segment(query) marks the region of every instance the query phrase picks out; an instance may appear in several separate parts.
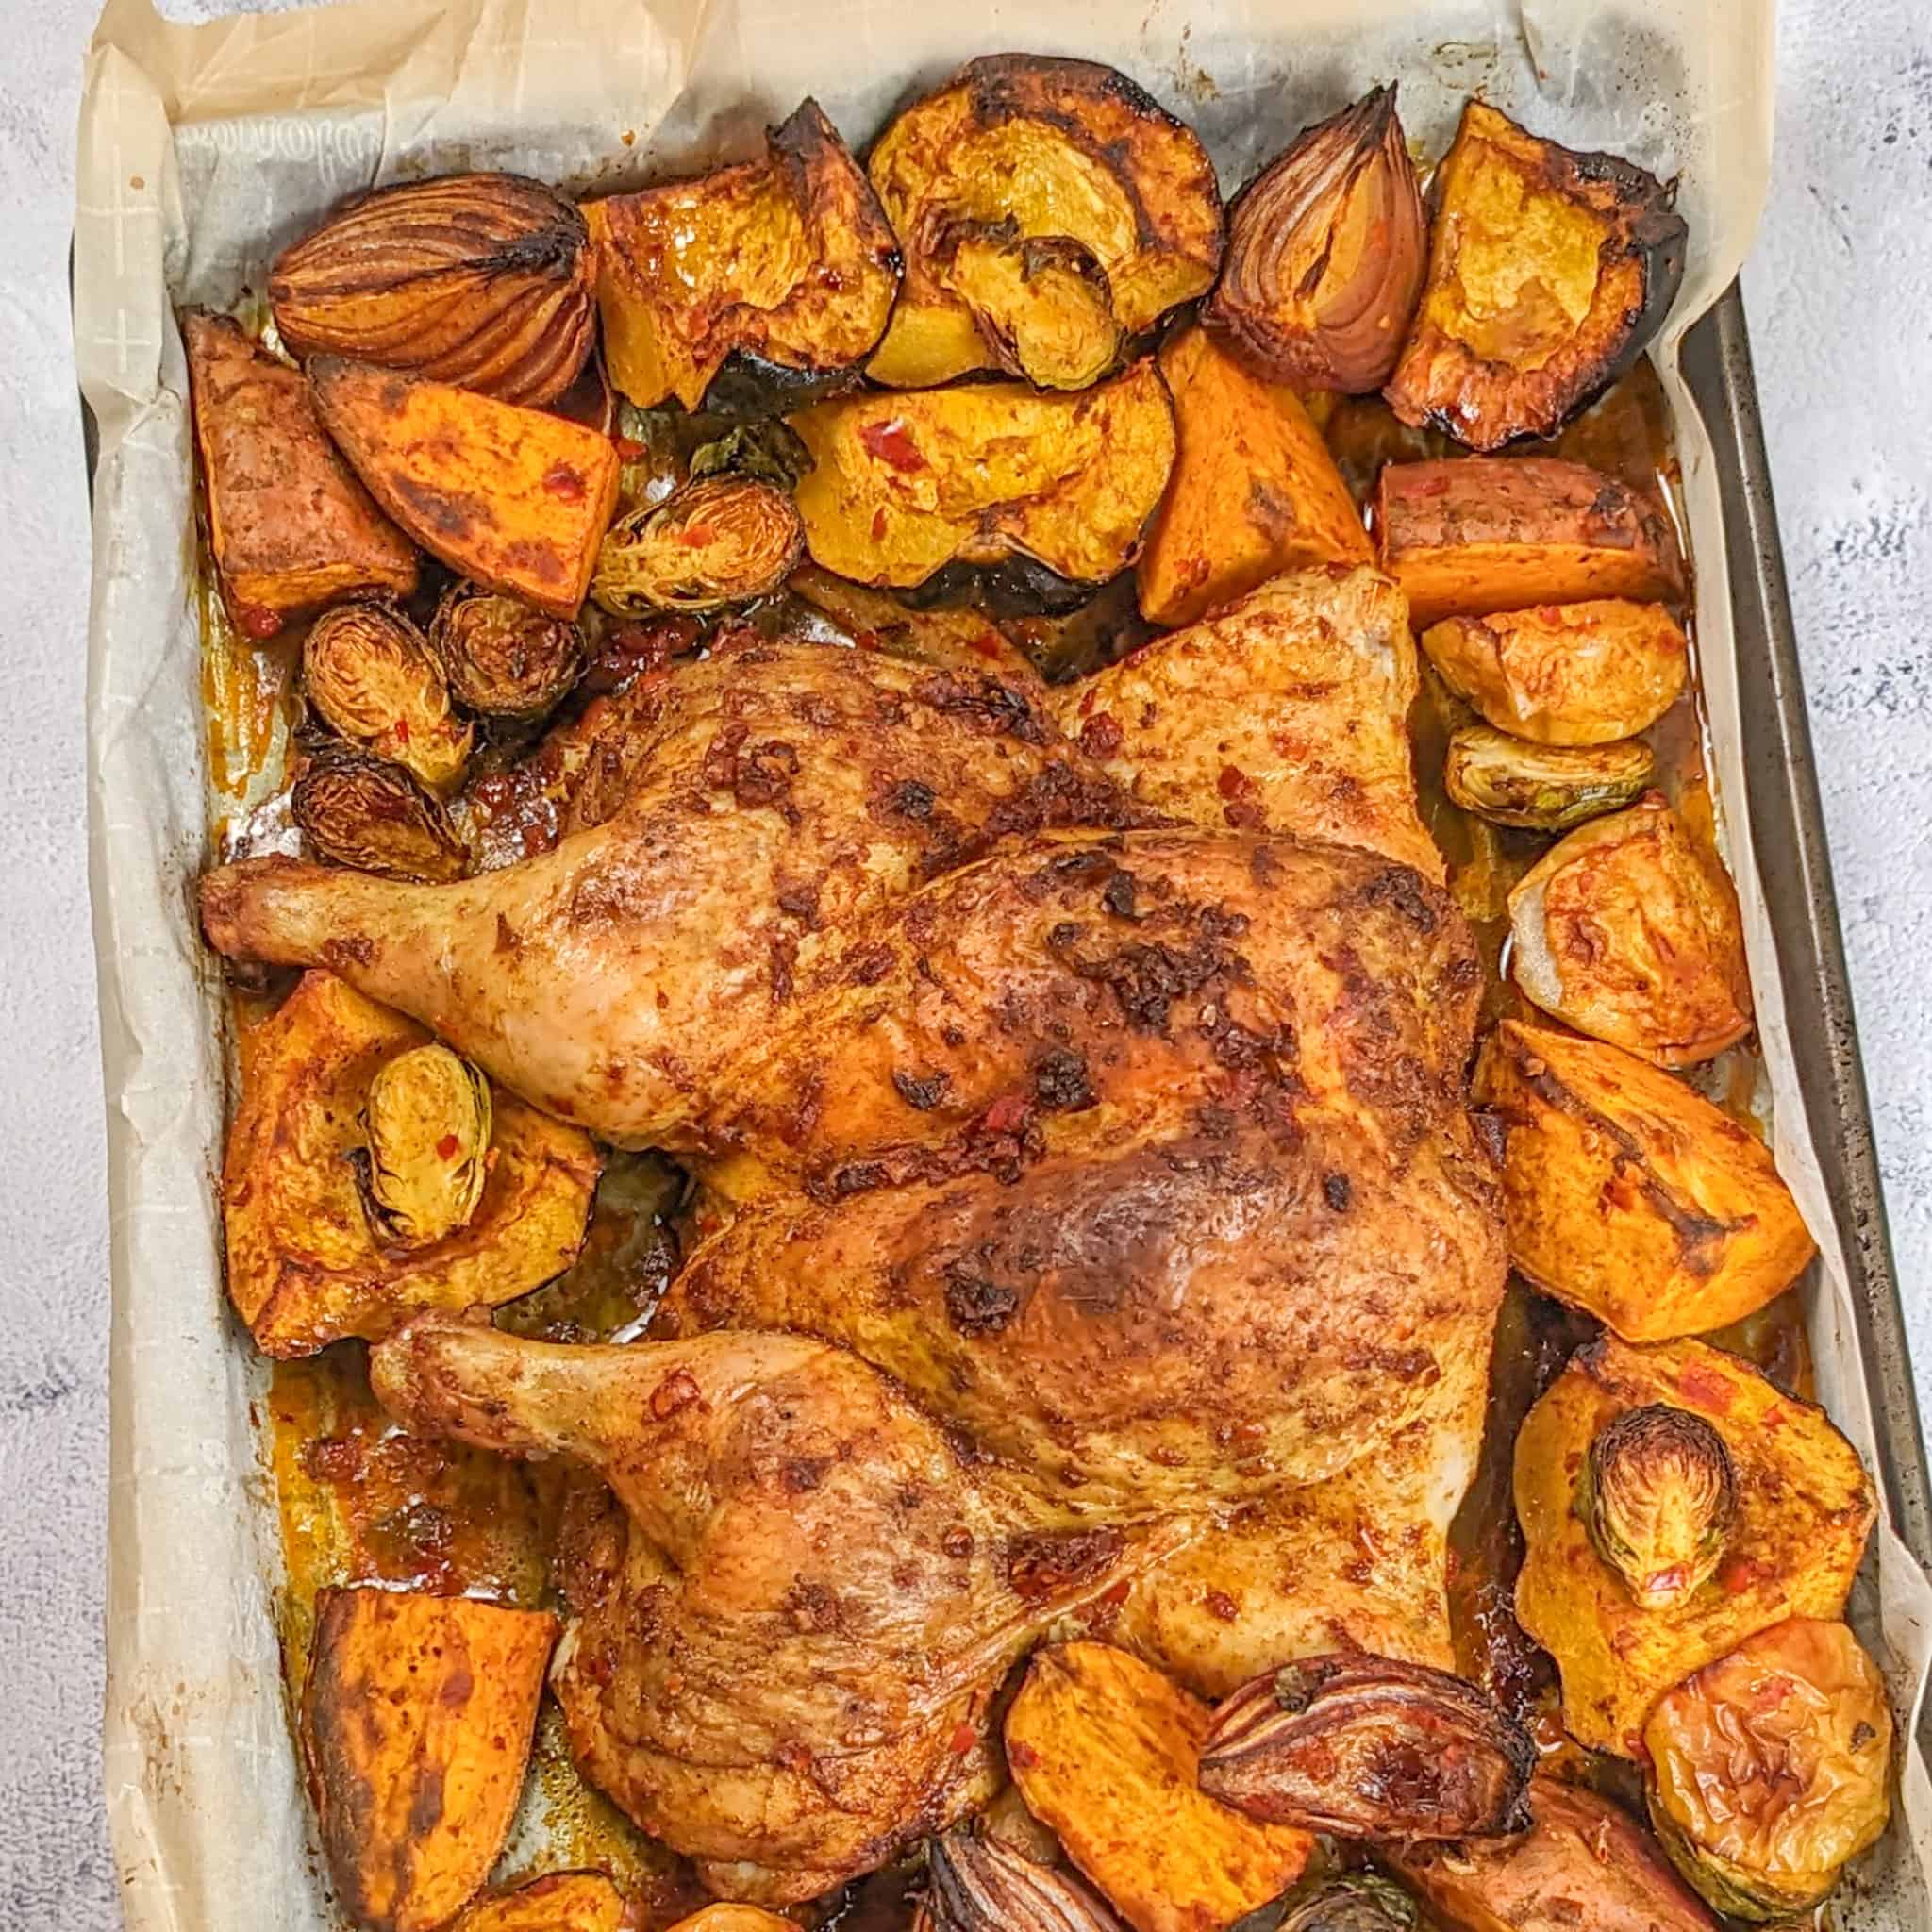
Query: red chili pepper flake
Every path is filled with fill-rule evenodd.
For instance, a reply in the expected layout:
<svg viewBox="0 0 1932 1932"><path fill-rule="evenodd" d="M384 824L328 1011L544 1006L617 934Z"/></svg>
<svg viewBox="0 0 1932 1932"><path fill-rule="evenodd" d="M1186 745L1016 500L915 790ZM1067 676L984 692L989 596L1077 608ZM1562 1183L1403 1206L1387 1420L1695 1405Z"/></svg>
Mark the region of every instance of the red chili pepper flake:
<svg viewBox="0 0 1932 1932"><path fill-rule="evenodd" d="M542 487L550 493L564 501L575 503L583 501L586 494L586 485L583 476L570 465L560 461L552 465L542 479Z"/></svg>
<svg viewBox="0 0 1932 1932"><path fill-rule="evenodd" d="M407 745L410 742L411 732L407 717L397 717L391 726L393 735L398 744Z"/></svg>
<svg viewBox="0 0 1932 1932"><path fill-rule="evenodd" d="M676 537L677 543L687 547L700 547L713 541L717 535L714 525L701 522L687 525Z"/></svg>
<svg viewBox="0 0 1932 1932"><path fill-rule="evenodd" d="M1694 1403L1718 1414L1728 1414L1735 1398L1735 1388L1725 1377L1699 1364L1693 1363L1680 1371L1677 1380L1678 1391Z"/></svg>
<svg viewBox="0 0 1932 1932"><path fill-rule="evenodd" d="M1265 830L1266 819L1257 784L1237 767L1228 764L1221 769L1216 787L1224 802L1224 817L1231 828L1249 830Z"/></svg>
<svg viewBox="0 0 1932 1932"><path fill-rule="evenodd" d="M650 1412L657 1420L665 1420L700 1400L701 1391L695 1378L688 1370L678 1369L666 1377L653 1392L649 1400Z"/></svg>
<svg viewBox="0 0 1932 1932"><path fill-rule="evenodd" d="M249 638L259 641L275 636L282 627L284 620L282 614L262 604L245 604L236 608L234 613L238 627Z"/></svg>
<svg viewBox="0 0 1932 1932"><path fill-rule="evenodd" d="M868 453L902 474L915 473L929 466L913 441L903 421L894 418L884 424L866 424L858 430L859 440Z"/></svg>
<svg viewBox="0 0 1932 1932"><path fill-rule="evenodd" d="M1029 1104L1024 1095L1007 1094L996 1099L988 1108L982 1117L981 1124L987 1132L1000 1135L1016 1133L1024 1127L1029 1113Z"/></svg>
<svg viewBox="0 0 1932 1932"><path fill-rule="evenodd" d="M1104 760L1113 758L1120 750L1124 740L1124 732L1119 723L1109 712L1101 711L1087 717L1079 731L1078 740L1082 751L1095 759Z"/></svg>
<svg viewBox="0 0 1932 1932"><path fill-rule="evenodd" d="M977 1740L977 1733L973 1725L961 1720L956 1726L951 1738L951 1749L954 1755L962 1756L971 1751Z"/></svg>
<svg viewBox="0 0 1932 1932"><path fill-rule="evenodd" d="M1009 1763L1024 1770L1036 1767L1040 1762L1039 1753L1035 1748L1025 1742L1008 1738L1007 1744L1007 1754Z"/></svg>
<svg viewBox="0 0 1932 1932"><path fill-rule="evenodd" d="M1224 1591L1211 1591L1206 1597L1205 1606L1211 1616L1224 1623L1233 1623L1239 1617L1239 1605L1233 1596Z"/></svg>
<svg viewBox="0 0 1932 1932"><path fill-rule="evenodd" d="M981 633L972 641L971 648L989 659L999 659L1004 654L1004 642L998 634L990 630Z"/></svg>
<svg viewBox="0 0 1932 1932"><path fill-rule="evenodd" d="M444 1160L449 1160L455 1156L460 1143L457 1135L452 1132L441 1137L437 1143L436 1150L439 1157Z"/></svg>
<svg viewBox="0 0 1932 1932"><path fill-rule="evenodd" d="M614 446L621 459L626 462L634 461L645 454L647 446L642 442L628 437L614 438Z"/></svg>
<svg viewBox="0 0 1932 1932"><path fill-rule="evenodd" d="M1719 1587L1731 1595L1742 1594L1756 1584L1768 1578L1774 1574L1772 1566L1741 1554L1728 1558L1719 1568L1715 1578Z"/></svg>
<svg viewBox="0 0 1932 1932"><path fill-rule="evenodd" d="M882 504L875 509L871 525L871 535L874 541L882 540L885 534L887 524L887 511Z"/></svg>

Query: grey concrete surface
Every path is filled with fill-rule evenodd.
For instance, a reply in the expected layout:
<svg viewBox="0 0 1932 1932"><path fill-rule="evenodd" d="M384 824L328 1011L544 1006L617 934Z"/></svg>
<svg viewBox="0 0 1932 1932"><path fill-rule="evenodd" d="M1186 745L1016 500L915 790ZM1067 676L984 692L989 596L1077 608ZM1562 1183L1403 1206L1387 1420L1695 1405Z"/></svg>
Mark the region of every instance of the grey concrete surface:
<svg viewBox="0 0 1932 1932"><path fill-rule="evenodd" d="M80 58L97 0L0 0L0 1314L8 1374L0 1384L0 1926L25 1932L106 1932L119 1924L96 1761L103 1648L98 1625L105 1457L106 1216L84 837L82 709L88 533L64 284ZM1924 632L1932 551L1932 12L1924 0L1786 0L1781 14L1777 167L1772 203L1746 283L1831 836L1897 1243L1919 1360L1932 1368L1932 650ZM169 0L181 16L225 11L222 0Z"/></svg>

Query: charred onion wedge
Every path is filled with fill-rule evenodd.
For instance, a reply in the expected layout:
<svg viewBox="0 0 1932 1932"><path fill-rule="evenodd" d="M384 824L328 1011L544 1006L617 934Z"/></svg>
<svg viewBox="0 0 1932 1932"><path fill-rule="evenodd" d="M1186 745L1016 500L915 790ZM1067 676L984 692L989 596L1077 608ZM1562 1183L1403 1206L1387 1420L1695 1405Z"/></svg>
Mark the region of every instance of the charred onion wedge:
<svg viewBox="0 0 1932 1932"><path fill-rule="evenodd" d="M472 729L452 715L447 685L421 632L397 606L369 599L336 608L315 622L303 643L303 685L309 707L339 735L372 755L401 765L431 791L445 792L459 779L472 746Z"/></svg>
<svg viewBox="0 0 1932 1932"><path fill-rule="evenodd" d="M879 138L868 161L872 182L906 253L906 286L868 374L891 387L928 388L979 368L998 367L1045 386L1078 387L1111 364L1121 338L1146 331L1162 313L1210 287L1223 252L1223 214L1212 165L1196 136L1124 75L1092 61L1002 54L971 61L943 87L905 108Z"/></svg>
<svg viewBox="0 0 1932 1932"><path fill-rule="evenodd" d="M422 882L447 882L461 876L467 868L467 853L442 805L399 765L342 743L329 742L309 754L291 794L291 812L311 846L327 860L385 877Z"/></svg>
<svg viewBox="0 0 1932 1932"><path fill-rule="evenodd" d="M1672 208L1673 192L1639 167L1608 155L1575 152L1531 134L1485 103L1472 99L1433 183L1434 223L1427 278L1415 322L1385 394L1396 415L1410 425L1440 427L1473 448L1491 452L1517 436L1550 436L1572 411L1628 367L1665 318L1683 276L1687 230Z"/></svg>
<svg viewBox="0 0 1932 1932"><path fill-rule="evenodd" d="M1523 1829L1529 1820L1523 1798L1538 1755L1531 1736L1466 1680L1440 1670L1357 1651L1300 1659L1249 1682L1218 1706L1200 1755L1200 1788L1219 1801L1264 1821L1352 1839L1411 1840L1483 1837Z"/></svg>
<svg viewBox="0 0 1932 1932"><path fill-rule="evenodd" d="M1763 1630L1663 1695L1645 1726L1649 1812L1670 1857L1688 1880L1722 1913L1749 1921L1769 1921L1808 1912L1831 1893L1846 1862L1881 1837L1890 1816L1889 1777L1892 1725L1883 1677L1845 1624L1800 1617Z"/></svg>
<svg viewBox="0 0 1932 1932"><path fill-rule="evenodd" d="M472 1222L482 1196L492 1130L492 1106L489 1082L478 1070L442 1045L433 1043L408 1049L384 1063L371 1079L364 1097L360 1119L366 1144L356 1166L365 1214L379 1241L391 1248L413 1249L441 1241Z"/></svg>
<svg viewBox="0 0 1932 1932"><path fill-rule="evenodd" d="M1074 1874L1036 1863L995 1839L957 1831L932 1842L929 1849L927 1910L934 1932L1122 1932L1122 1923L1103 1899Z"/></svg>
<svg viewBox="0 0 1932 1932"><path fill-rule="evenodd" d="M614 616L641 616L659 611L707 612L775 591L803 554L806 529L793 500L781 490L754 476L726 473L686 484L659 504L623 516L605 537L591 588L592 600Z"/></svg>
<svg viewBox="0 0 1932 1932"><path fill-rule="evenodd" d="M1561 831L1636 802L1650 783L1656 769L1653 750L1640 739L1576 748L1538 745L1482 725L1457 729L1448 742L1443 770L1443 787L1452 803L1494 824L1544 831Z"/></svg>
<svg viewBox="0 0 1932 1932"><path fill-rule="evenodd" d="M1422 195L1396 110L1396 89L1384 85L1341 112L1307 129L1240 193L1229 211L1227 250L1220 281L1202 311L1205 323L1225 333L1243 358L1270 379L1302 388L1361 394L1379 389L1392 372L1422 288L1428 236Z"/></svg>
<svg viewBox="0 0 1932 1932"><path fill-rule="evenodd" d="M814 101L806 100L784 124L768 130L764 158L587 204L585 211L598 252L598 297L609 378L637 408L649 410L674 398L687 408L758 414L799 405L852 385L885 329L899 280L899 249L885 213L849 149Z"/></svg>
<svg viewBox="0 0 1932 1932"><path fill-rule="evenodd" d="M276 258L267 291L282 341L298 356L329 353L472 388L511 403L543 405L568 391L583 367L595 341L595 265L587 225L575 207L541 183L508 173L475 173L399 185L358 196Z"/></svg>
<svg viewBox="0 0 1932 1932"><path fill-rule="evenodd" d="M1723 1437L1703 1418L1665 1404L1646 1404L1619 1413L1592 1439L1580 1481L1578 1507L1593 1546L1606 1564L1621 1576L1639 1608L1661 1610L1688 1597L1717 1570L1736 1512L1736 1480Z"/></svg>
<svg viewBox="0 0 1932 1932"><path fill-rule="evenodd" d="M569 691L584 667L587 647L583 632L575 620L550 615L516 598L460 583L443 593L425 638L456 702L485 716L525 721L542 717Z"/></svg>

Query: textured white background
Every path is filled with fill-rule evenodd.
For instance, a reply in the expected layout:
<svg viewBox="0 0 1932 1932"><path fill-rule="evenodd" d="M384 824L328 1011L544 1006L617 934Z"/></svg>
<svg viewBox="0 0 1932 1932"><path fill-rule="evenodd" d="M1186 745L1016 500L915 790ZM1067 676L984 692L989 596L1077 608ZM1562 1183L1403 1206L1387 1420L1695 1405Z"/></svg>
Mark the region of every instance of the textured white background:
<svg viewBox="0 0 1932 1932"><path fill-rule="evenodd" d="M106 1231L92 965L86 894L81 707L89 540L65 285L76 91L97 0L0 0L0 1927L25 1932L107 1932L120 1924L102 1816L96 1743L103 1652L98 1624L105 1460ZM1746 286L1839 888L1915 1352L1932 1361L1932 651L1925 612L1932 581L1932 0L1783 0L1774 190ZM228 10L224 0L167 0L184 17Z"/></svg>

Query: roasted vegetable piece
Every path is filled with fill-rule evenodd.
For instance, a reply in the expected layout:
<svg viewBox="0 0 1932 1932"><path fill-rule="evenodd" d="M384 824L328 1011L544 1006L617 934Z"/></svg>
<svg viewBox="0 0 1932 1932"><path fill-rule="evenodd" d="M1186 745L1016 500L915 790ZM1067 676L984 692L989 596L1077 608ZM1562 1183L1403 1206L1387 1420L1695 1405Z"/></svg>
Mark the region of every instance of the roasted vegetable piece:
<svg viewBox="0 0 1932 1932"><path fill-rule="evenodd" d="M634 1923L623 1894L604 1873L587 1872L551 1873L516 1887L477 1899L455 1921L450 1932L629 1932ZM774 1921L771 1932L784 1932L783 1923Z"/></svg>
<svg viewBox="0 0 1932 1932"><path fill-rule="evenodd" d="M1832 1618L1840 1614L1876 1511L1872 1486L1857 1454L1819 1407L1784 1393L1740 1358L1692 1340L1637 1349L1607 1336L1578 1351L1523 1423L1515 1447L1513 1493L1527 1551L1516 1588L1516 1612L1523 1628L1553 1655L1562 1678L1564 1725L1580 1745L1629 1757L1641 1757L1643 1724L1660 1693L1755 1633L1793 1615ZM1591 1445L1619 1415L1656 1405L1686 1411L1707 1423L1724 1441L1736 1500L1725 1553L1710 1578L1660 1611L1641 1607L1621 1574L1600 1557L1587 1520L1585 1471Z"/></svg>
<svg viewBox="0 0 1932 1932"><path fill-rule="evenodd" d="M1415 1900L1398 1885L1376 1874L1352 1871L1328 1877L1289 1898L1277 1932L1414 1932L1418 1917Z"/></svg>
<svg viewBox="0 0 1932 1932"><path fill-rule="evenodd" d="M986 567L1031 561L1075 587L1098 585L1133 561L1145 525L1166 487L1175 450L1174 418L1166 389L1151 358L1079 396L1048 396L1018 384L970 385L908 395L867 394L817 406L791 420L814 459L797 495L811 556L823 568L862 583L899 588L921 585L951 562Z"/></svg>
<svg viewBox="0 0 1932 1932"><path fill-rule="evenodd" d="M1504 1020L1484 1044L1473 1087L1476 1102L1492 1109L1505 1127L1504 1209L1511 1263L1539 1288L1596 1316L1627 1341L1641 1342L1717 1330L1756 1312L1791 1284L1816 1249L1766 1147L1753 1133L1683 1083L1618 1049L1540 1026Z"/></svg>
<svg viewBox="0 0 1932 1932"><path fill-rule="evenodd" d="M782 490L750 475L720 474L683 485L659 504L626 513L605 535L591 589L593 601L615 616L642 616L664 610L703 613L776 591L804 551L805 528L793 500Z"/></svg>
<svg viewBox="0 0 1932 1932"><path fill-rule="evenodd" d="M1647 743L1638 739L1574 749L1537 745L1487 726L1466 726L1455 732L1448 742L1443 770L1443 787L1452 803L1496 824L1558 832L1631 804L1641 794L1655 774L1655 756Z"/></svg>
<svg viewBox="0 0 1932 1932"><path fill-rule="evenodd" d="M338 1900L366 1932L428 1932L446 1924L483 1884L504 1845L521 1791L546 1664L559 1628L555 1617L466 1598L441 1598L369 1588L323 1591L301 1712L301 1740L321 1837Z"/></svg>
<svg viewBox="0 0 1932 1932"><path fill-rule="evenodd" d="M1302 1830L1257 1823L1205 1797L1198 1786L1198 1752L1210 1725L1209 1708L1148 1666L1104 1643L1075 1642L1038 1651L1005 1722L1008 1764L1029 1809L1058 1835L1069 1856L1137 1932L1216 1932L1287 1888L1306 1865L1313 1840Z"/></svg>
<svg viewBox="0 0 1932 1932"><path fill-rule="evenodd" d="M541 1115L500 1089L491 1092L493 1130L481 1197L466 1224L444 1239L411 1250L384 1251L368 1226L350 1151L365 1144L361 1113L370 1084L386 1063L426 1040L421 1027L357 994L330 974L308 972L275 1014L244 1037L241 1100L230 1127L223 1182L229 1293L260 1349L275 1357L307 1355L344 1336L378 1337L417 1308L496 1305L529 1291L568 1266L582 1239L600 1164L594 1146L583 1133Z"/></svg>
<svg viewBox="0 0 1932 1932"><path fill-rule="evenodd" d="M400 608L385 602L362 599L325 613L311 627L303 645L303 689L308 704L321 720L355 746L401 766L433 792L447 793L460 778L474 742L472 728L453 716L445 679L422 633Z"/></svg>
<svg viewBox="0 0 1932 1932"><path fill-rule="evenodd" d="M1374 519L1382 568L1398 581L1409 599L1411 621L1420 630L1452 615L1522 610L1536 606L1617 598L1678 601L1686 589L1681 555L1669 518L1650 496L1585 465L1547 457L1504 459L1464 458L1386 463L1377 479Z"/></svg>
<svg viewBox="0 0 1932 1932"><path fill-rule="evenodd" d="M793 1932L798 1922L750 1904L731 1902L719 1902L706 1907L675 1922L669 1932Z"/></svg>
<svg viewBox="0 0 1932 1932"><path fill-rule="evenodd" d="M793 570L786 585L791 593L858 647L950 670L990 675L1033 698L1043 697L1040 676L1030 658L990 617L976 610L938 608L913 610L888 592L858 585L808 563Z"/></svg>
<svg viewBox="0 0 1932 1932"><path fill-rule="evenodd" d="M1178 447L1171 480L1137 569L1140 609L1150 622L1183 625L1285 571L1321 563L1372 563L1374 553L1352 497L1313 423L1292 391L1255 376L1206 331L1193 326L1168 340L1158 359L1174 399Z"/></svg>
<svg viewBox="0 0 1932 1932"><path fill-rule="evenodd" d="M258 348L230 318L188 310L181 317L210 547L231 620L244 635L258 640L273 636L288 620L352 595L384 591L407 596L416 587L418 561L414 546L387 520L325 434L301 373Z"/></svg>
<svg viewBox="0 0 1932 1932"><path fill-rule="evenodd" d="M1659 1854L1654 1840L1617 1806L1589 1790L1539 1776L1531 1786L1532 1827L1518 1837L1457 1845L1391 1847L1381 1855L1421 1895L1435 1920L1457 1932L1718 1932L1717 1923Z"/></svg>
<svg viewBox="0 0 1932 1932"><path fill-rule="evenodd" d="M929 1849L927 1909L933 1932L1120 1932L1121 1922L1105 1901L1074 1875L1038 1863L995 1839L957 1831L933 1841Z"/></svg>
<svg viewBox="0 0 1932 1932"><path fill-rule="evenodd" d="M1735 1483L1724 1440L1703 1418L1667 1405L1651 1403L1619 1413L1594 1436L1586 1456L1577 1506L1597 1556L1622 1578L1639 1608L1660 1611L1687 1598L1714 1574L1724 1554L1736 1509Z"/></svg>
<svg viewBox="0 0 1932 1932"><path fill-rule="evenodd" d="M296 356L337 355L472 388L511 403L541 405L564 393L582 369L595 341L595 262L584 219L573 205L541 183L507 173L475 173L404 184L357 196L275 259L269 277L269 302L283 341Z"/></svg>
<svg viewBox="0 0 1932 1932"><path fill-rule="evenodd" d="M1734 1918L1766 1922L1807 1912L1832 1891L1846 1862L1881 1837L1890 1816L1889 1775L1892 1725L1883 1679L1873 1660L1843 1623L1799 1617L1760 1632L1663 1695L1645 1727L1650 1814L1670 1857L1688 1880L1719 1910Z"/></svg>
<svg viewBox="0 0 1932 1932"><path fill-rule="evenodd" d="M598 296L609 377L633 405L648 410L675 398L687 408L766 413L851 386L886 326L898 284L899 252L887 218L850 151L814 102L807 99L784 124L767 132L765 158L588 204L585 212L598 250Z"/></svg>
<svg viewBox="0 0 1932 1932"><path fill-rule="evenodd" d="M575 620L549 614L517 599L468 584L452 585L440 602L425 640L457 702L486 716L525 721L542 717L567 693L584 668L587 650L584 634Z"/></svg>
<svg viewBox="0 0 1932 1932"><path fill-rule="evenodd" d="M1523 1799L1538 1757L1532 1737L1470 1683L1446 1672L1357 1651L1296 1659L1241 1687L1217 1707L1200 1755L1200 1784L1209 1796L1265 1822L1353 1839L1412 1840L1491 1836L1523 1829L1529 1820Z"/></svg>
<svg viewBox="0 0 1932 1932"><path fill-rule="evenodd" d="M424 882L446 882L461 876L469 865L465 847L442 805L401 766L332 741L308 754L291 793L291 812L308 843L325 859L387 877Z"/></svg>
<svg viewBox="0 0 1932 1932"><path fill-rule="evenodd" d="M1457 617L1431 625L1420 635L1422 648L1451 689L1469 701L1491 725L1524 739L1550 746L1593 746L1634 736L1657 721L1683 691L1688 675L1688 642L1682 627L1664 606L1607 599L1498 613L1486 618Z"/></svg>
<svg viewBox="0 0 1932 1932"><path fill-rule="evenodd" d="M1213 168L1197 138L1123 74L1085 60L1006 55L972 60L942 88L906 108L880 136L869 158L870 176L907 256L905 287L868 374L894 387L928 387L993 365L1041 383L1072 388L1110 364L1119 339L1147 330L1163 312L1209 288L1222 254L1222 210Z"/></svg>
<svg viewBox="0 0 1932 1932"><path fill-rule="evenodd" d="M1671 1068L1700 1063L1743 1037L1752 1024L1750 984L1735 889L1717 856L1704 849L1659 794L1651 791L1637 805L1572 831L1510 891L1511 971L1518 986L1539 1008L1580 1030Z"/></svg>
<svg viewBox="0 0 1932 1932"><path fill-rule="evenodd" d="M1409 425L1438 426L1478 450L1491 451L1517 435L1550 436L1571 411L1628 367L1663 321L1684 275L1686 225L1671 208L1674 192L1641 169L1611 156L1575 152L1531 134L1479 100L1465 107L1457 136L1431 183L1434 218L1427 280L1416 319L1385 395L1398 417Z"/></svg>
<svg viewBox="0 0 1932 1932"><path fill-rule="evenodd" d="M620 466L613 443L595 431L547 411L516 407L453 385L411 378L328 357L317 357L307 370L323 423L371 491L403 528L458 575L517 597L555 616L573 618L583 600L600 541L615 506Z"/></svg>
<svg viewBox="0 0 1932 1932"><path fill-rule="evenodd" d="M441 1240L470 1223L481 1199L491 1136L492 1111L489 1082L478 1070L438 1042L405 1050L384 1064L371 1079L364 1099L361 1121L367 1144L356 1168L365 1213L380 1244L411 1250Z"/></svg>
<svg viewBox="0 0 1932 1932"><path fill-rule="evenodd" d="M770 418L736 424L724 434L693 450L687 472L690 481L722 474L754 477L790 493L811 467L811 457L795 432L781 419Z"/></svg>
<svg viewBox="0 0 1932 1932"><path fill-rule="evenodd" d="M1422 288L1427 238L1422 196L1396 108L1396 89L1387 85L1303 133L1239 194L1229 210L1227 253L1219 283L1202 310L1205 323L1225 333L1245 359L1270 379L1308 389L1359 394L1377 390L1392 371Z"/></svg>

